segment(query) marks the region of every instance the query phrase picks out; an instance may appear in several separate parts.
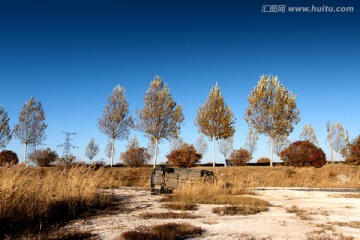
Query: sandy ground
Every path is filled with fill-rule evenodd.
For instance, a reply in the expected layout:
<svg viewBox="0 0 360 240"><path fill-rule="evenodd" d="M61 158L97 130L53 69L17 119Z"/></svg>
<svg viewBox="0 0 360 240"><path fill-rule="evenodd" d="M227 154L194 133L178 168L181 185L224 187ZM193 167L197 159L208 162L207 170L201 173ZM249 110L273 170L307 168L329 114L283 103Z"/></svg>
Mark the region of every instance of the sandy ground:
<svg viewBox="0 0 360 240"><path fill-rule="evenodd" d="M214 205L199 205L199 209L191 212L201 218L193 219L139 219L139 214L146 212L164 212L169 211L161 207L160 195L151 195L149 191L124 188L111 191L113 195L126 200L126 206L130 211L108 215L97 216L84 220L79 220L69 223L65 228L70 229L76 229L97 234L99 239L120 239L121 234L125 231L138 229L142 226L148 226L170 222L186 222L199 227L205 230L201 237L195 239L230 239L306 239L309 235L321 233L334 238L338 235L351 236L355 239L360 239L360 228L355 228L338 226L335 222L345 222L360 221L360 198L345 198L343 194L356 194L354 193L347 193L316 191L302 191L290 189L276 189L256 190L257 197L268 201L273 205L268 211L254 215L242 216L219 216L211 212ZM290 213L286 210L293 208L295 205L301 214Z"/></svg>

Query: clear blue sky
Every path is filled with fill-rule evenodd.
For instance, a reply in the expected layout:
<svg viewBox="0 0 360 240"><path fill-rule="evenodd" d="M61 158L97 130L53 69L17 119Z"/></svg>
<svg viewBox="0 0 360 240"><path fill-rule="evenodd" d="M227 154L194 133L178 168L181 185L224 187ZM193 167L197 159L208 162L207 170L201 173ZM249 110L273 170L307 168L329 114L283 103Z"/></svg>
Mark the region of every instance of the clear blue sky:
<svg viewBox="0 0 360 240"><path fill-rule="evenodd" d="M186 142L195 143L198 134L194 121L197 108L207 99L210 88L218 81L226 101L233 109L236 119L235 149L243 145L248 129L244 116L249 92L257 83L262 74L278 75L281 82L297 95L297 101L302 117L291 136L291 140L297 140L304 124L312 124L322 147L329 158L329 150L325 143L327 121L336 122L340 120L352 138L360 134L360 115L359 111L360 95L360 26L360 4L359 0L335 1L309 1L305 0L277 1L258 0L254 1L201 1L179 0L153 1L68 0L42 1L37 0L27 1L0 1L0 78L1 86L0 103L10 115L12 128L18 121L18 115L24 103L32 96L43 103L48 127L46 131L47 139L44 143L62 155L62 149L55 147L64 142L63 130L77 133L72 143L80 148L71 150L79 159L85 160L85 147L92 136L102 149L95 160L106 159L104 152L107 139L97 128L97 121L106 103L106 98L117 83L125 87L132 114L135 115L135 108L142 108L142 98L152 79L158 73L170 87L174 99L183 106L185 119L181 134ZM262 6L267 4L283 4L289 6L323 6L355 6L355 13L261 13ZM261 137L255 159L269 155L268 137ZM22 162L23 146L14 137L7 148L16 152ZM160 144L160 161L165 161L165 155L168 151L168 142ZM119 162L119 152L123 151L126 142L117 141L115 146L118 151L114 162ZM132 131L132 135L137 135L141 145L146 146L147 141L140 132ZM210 150L202 162L211 162ZM218 162L223 162L223 157L217 152Z"/></svg>

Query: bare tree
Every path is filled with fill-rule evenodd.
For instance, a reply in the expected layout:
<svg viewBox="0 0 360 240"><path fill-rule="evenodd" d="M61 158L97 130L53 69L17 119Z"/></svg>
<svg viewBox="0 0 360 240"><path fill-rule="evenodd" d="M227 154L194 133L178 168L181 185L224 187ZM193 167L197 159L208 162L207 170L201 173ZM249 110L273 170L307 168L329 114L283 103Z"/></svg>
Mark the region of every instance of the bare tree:
<svg viewBox="0 0 360 240"><path fill-rule="evenodd" d="M181 148L182 148L182 147L185 143L182 138L178 137L177 138L173 138L170 143L170 149L169 154L171 154L171 152L172 152Z"/></svg>
<svg viewBox="0 0 360 240"><path fill-rule="evenodd" d="M119 85L117 85L113 90L112 94L107 97L108 104L105 107L105 109L102 113L102 118L98 118L98 127L101 132L111 139L112 146L111 163L111 167L113 166L114 148L114 143L116 139L121 140L127 139L130 134L130 130L133 126L133 121L130 115L129 111L129 107L126 99L125 92L125 88Z"/></svg>
<svg viewBox="0 0 360 240"><path fill-rule="evenodd" d="M199 134L198 138L197 139L195 147L197 152L203 155L202 156L202 157L207 153L208 149L208 144L205 139L203 134Z"/></svg>
<svg viewBox="0 0 360 240"><path fill-rule="evenodd" d="M136 127L145 134L145 136L155 143L155 150L153 166L155 169L156 165L158 144L163 139L170 140L177 137L180 130L180 126L184 119L182 112L182 107L174 101L169 88L162 80L159 76L155 76L144 96L143 100L144 104L143 108L137 111L139 119Z"/></svg>
<svg viewBox="0 0 360 240"><path fill-rule="evenodd" d="M308 141L312 143L316 146L320 145L319 144L314 130L312 126L307 124L305 124L299 137L301 141Z"/></svg>
<svg viewBox="0 0 360 240"><path fill-rule="evenodd" d="M257 149L258 134L257 133L254 129L250 129L247 135L246 140L246 141L243 148L248 151L252 156L253 154Z"/></svg>
<svg viewBox="0 0 360 240"><path fill-rule="evenodd" d="M273 148L274 152L277 156L280 156L280 152L284 150L285 148L289 146L291 142L290 143L289 137L285 135L280 135L282 136L276 136L274 139L274 144Z"/></svg>
<svg viewBox="0 0 360 240"><path fill-rule="evenodd" d="M23 107L19 115L19 123L15 125L14 130L15 137L21 141L25 145L24 156L24 161L26 165L27 159L27 151L28 145L40 145L42 141L46 140L45 129L47 128L47 124L44 123L45 119L45 114L41 102L36 100L34 97L31 97L29 103L25 102Z"/></svg>
<svg viewBox="0 0 360 240"><path fill-rule="evenodd" d="M197 114L195 120L195 125L198 126L200 132L207 136L211 138L213 142L213 167L215 167L215 141L219 139L226 139L233 136L235 131L235 126L234 128L235 120L234 115L230 106L227 106L222 95L220 88L216 82L216 85L211 89L208 97L204 104L197 110Z"/></svg>
<svg viewBox="0 0 360 240"><path fill-rule="evenodd" d="M7 113L0 104L0 149L1 149L5 148L10 141L12 137L12 133L10 129L9 122L10 118L9 120Z"/></svg>
<svg viewBox="0 0 360 240"><path fill-rule="evenodd" d="M347 145L349 142L349 136L348 131L344 129L340 122L332 124L329 122L326 123L327 133L327 142L329 143L331 154L331 160L334 165L334 151L338 153L342 151Z"/></svg>
<svg viewBox="0 0 360 240"><path fill-rule="evenodd" d="M136 135L135 135L131 138L130 138L126 147L127 150L136 148L140 148L139 142L138 141Z"/></svg>
<svg viewBox="0 0 360 240"><path fill-rule="evenodd" d="M220 139L218 145L218 149L220 153L224 156L225 160L225 165L226 163L226 159L229 154L233 151L233 137L231 137L224 139Z"/></svg>
<svg viewBox="0 0 360 240"><path fill-rule="evenodd" d="M249 104L245 115L245 119L250 128L254 128L257 132L257 133L264 134L270 137L271 149L270 166L273 166L273 153L274 139L278 136L288 136L293 131L294 125L300 121L300 112L297 108L296 103L296 96L282 85L278 79L278 77L266 76L262 75L256 87L250 92L248 99Z"/></svg>
<svg viewBox="0 0 360 240"><path fill-rule="evenodd" d="M87 147L86 146L86 151L85 155L89 158L90 162L90 165L92 160L99 152L99 148L97 143L96 145L94 138L91 138L91 139Z"/></svg>
<svg viewBox="0 0 360 240"><path fill-rule="evenodd" d="M105 154L110 160L112 156L116 154L116 150L114 146L113 145L111 140L108 140L107 144L105 148Z"/></svg>

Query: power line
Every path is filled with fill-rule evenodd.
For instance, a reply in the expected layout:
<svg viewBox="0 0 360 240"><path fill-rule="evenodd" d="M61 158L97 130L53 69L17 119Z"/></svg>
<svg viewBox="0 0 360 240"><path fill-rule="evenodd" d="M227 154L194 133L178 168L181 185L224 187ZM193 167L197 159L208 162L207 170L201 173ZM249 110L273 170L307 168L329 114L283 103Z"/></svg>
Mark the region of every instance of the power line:
<svg viewBox="0 0 360 240"><path fill-rule="evenodd" d="M65 134L65 141L64 143L57 146L58 147L62 147L64 148L63 152L63 156L68 157L70 154L70 148L77 148L77 147L71 144L70 141L74 139L71 138L71 136L77 134L74 132L61 132Z"/></svg>

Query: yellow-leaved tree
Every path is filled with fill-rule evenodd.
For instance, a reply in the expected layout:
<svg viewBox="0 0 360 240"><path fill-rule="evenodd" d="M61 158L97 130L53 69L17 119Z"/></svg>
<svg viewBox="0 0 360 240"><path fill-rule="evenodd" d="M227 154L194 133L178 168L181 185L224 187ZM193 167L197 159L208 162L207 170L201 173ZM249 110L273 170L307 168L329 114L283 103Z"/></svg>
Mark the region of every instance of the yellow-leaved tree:
<svg viewBox="0 0 360 240"><path fill-rule="evenodd" d="M269 136L271 145L270 162L270 166L273 166L273 155L274 139L275 139L281 136L286 137L293 131L294 125L300 121L300 112L297 108L295 95L281 84L277 76L268 76L262 75L258 83L250 93L248 99L249 104L245 115L245 119L249 126L251 128L255 129L257 133Z"/></svg>
<svg viewBox="0 0 360 240"><path fill-rule="evenodd" d="M197 111L197 114L195 120L195 125L198 126L199 132L211 138L213 142L213 167L215 167L215 141L219 139L226 139L233 136L235 132L235 118L233 113L231 107L226 104L222 95L221 90L217 83L215 86L211 88L210 93L206 101L200 107Z"/></svg>
<svg viewBox="0 0 360 240"><path fill-rule="evenodd" d="M124 140L128 138L130 134L130 131L134 124L129 112L129 107L126 99L125 92L125 88L119 85L117 85L113 90L112 94L107 97L108 104L105 107L105 109L102 113L102 118L98 118L98 127L101 132L111 139L111 167L113 166L114 150L114 143L116 139L120 140Z"/></svg>
<svg viewBox="0 0 360 240"><path fill-rule="evenodd" d="M178 137L180 130L180 126L184 119L182 112L182 107L174 101L169 88L162 80L159 76L155 76L144 96L143 101L144 105L142 109L137 110L137 114L139 119L137 123L137 129L144 133L155 145L154 148L155 151L154 156L153 166L155 169L158 153L158 144L163 139L170 140Z"/></svg>
<svg viewBox="0 0 360 240"><path fill-rule="evenodd" d="M25 102L19 116L19 123L15 125L14 130L15 137L21 141L25 145L24 156L24 161L26 165L27 159L27 151L28 145L39 145L46 139L45 130L47 128L47 124L44 123L45 119L45 113L42 106L41 102L36 100L34 97L31 97L29 102Z"/></svg>

